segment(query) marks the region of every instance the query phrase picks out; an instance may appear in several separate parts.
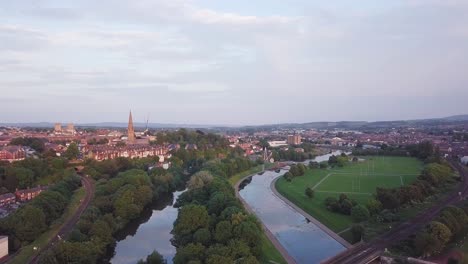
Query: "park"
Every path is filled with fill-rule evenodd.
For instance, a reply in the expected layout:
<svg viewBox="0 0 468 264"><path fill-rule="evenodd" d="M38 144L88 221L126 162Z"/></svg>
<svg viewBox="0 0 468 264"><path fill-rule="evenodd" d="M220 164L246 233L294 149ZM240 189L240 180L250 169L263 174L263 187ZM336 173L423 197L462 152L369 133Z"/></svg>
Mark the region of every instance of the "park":
<svg viewBox="0 0 468 264"><path fill-rule="evenodd" d="M365 205L374 195L377 187L392 188L410 184L418 178L424 165L419 159L408 157L374 156L366 156L351 160L341 167L337 166L325 168L310 168L306 170L304 175L299 177L294 177L291 181L287 181L284 177L279 177L274 186L280 194L298 206L335 232L339 233L347 229L352 225L353 221L350 216L333 212L327 209L325 205L325 200L329 197L333 197L338 198L342 193L359 204ZM314 196L312 199L306 196L305 191L309 186L314 192Z"/></svg>

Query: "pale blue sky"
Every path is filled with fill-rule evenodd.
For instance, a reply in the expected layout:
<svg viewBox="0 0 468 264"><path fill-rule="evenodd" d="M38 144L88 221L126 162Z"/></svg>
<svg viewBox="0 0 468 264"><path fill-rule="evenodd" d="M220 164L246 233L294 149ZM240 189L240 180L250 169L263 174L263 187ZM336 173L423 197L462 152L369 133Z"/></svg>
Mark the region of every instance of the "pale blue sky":
<svg viewBox="0 0 468 264"><path fill-rule="evenodd" d="M152 122L165 123L229 124L262 124L266 123L351 120L385 120L436 117L468 113L468 0L424 0L364 1L262 0L185 0L73 0L18 0L0 1L0 122L77 122L126 121L129 109L133 110L136 121L142 121L149 112Z"/></svg>

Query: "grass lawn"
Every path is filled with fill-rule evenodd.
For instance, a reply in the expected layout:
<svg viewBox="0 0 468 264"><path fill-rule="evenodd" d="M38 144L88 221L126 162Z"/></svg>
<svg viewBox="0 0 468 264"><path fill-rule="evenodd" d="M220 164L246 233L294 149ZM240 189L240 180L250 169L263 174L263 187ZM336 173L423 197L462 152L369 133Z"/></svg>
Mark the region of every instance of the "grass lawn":
<svg viewBox="0 0 468 264"><path fill-rule="evenodd" d="M28 263L29 259L35 254L33 247L41 248L47 245L47 244L55 235L59 230L63 222L74 214L80 204L80 200L84 198L86 193L83 187L81 187L73 193L72 199L61 218L54 222L49 230L43 234L32 243L22 248L20 252L8 263L13 264L19 264Z"/></svg>
<svg viewBox="0 0 468 264"><path fill-rule="evenodd" d="M282 256L264 233L262 233L262 250L261 263L265 264L278 263L285 264L287 263ZM228 179L231 184L233 186L244 177L263 171L263 165L259 165L250 169L249 170L235 175ZM272 166L275 166L272 164L266 164L265 167L267 169Z"/></svg>
<svg viewBox="0 0 468 264"><path fill-rule="evenodd" d="M339 232L349 227L352 223L351 217L333 212L327 210L324 204L324 200L328 197L338 197L340 193L344 193L349 197L355 200L359 203L365 204L372 196L375 192L375 187L396 187L413 182L419 174L422 168L422 162L414 158L404 157L395 157L369 156L364 158L365 160L354 163L350 163L341 168L325 169L309 169L304 176L294 178L291 182L287 182L282 176L276 183L276 188L281 194L314 217L335 232ZM307 198L304 193L306 187L312 187L315 191L315 197L312 199Z"/></svg>

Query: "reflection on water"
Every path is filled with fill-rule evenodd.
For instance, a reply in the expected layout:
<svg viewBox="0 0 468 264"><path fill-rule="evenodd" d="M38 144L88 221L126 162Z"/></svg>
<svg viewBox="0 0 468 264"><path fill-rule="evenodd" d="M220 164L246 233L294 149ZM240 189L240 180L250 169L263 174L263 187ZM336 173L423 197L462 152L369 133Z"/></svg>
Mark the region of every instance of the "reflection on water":
<svg viewBox="0 0 468 264"><path fill-rule="evenodd" d="M346 248L319 228L314 224L310 222L280 199L271 191L270 186L274 179L284 174L287 170L282 170L278 173L269 170L262 175L257 175L253 176L251 182L248 184L239 192L242 197L250 206L265 225L277 238L290 255L295 259L297 263L318 263L323 260L335 255ZM329 155L325 155L316 158L314 161L321 161L328 160Z"/></svg>
<svg viewBox="0 0 468 264"><path fill-rule="evenodd" d="M112 264L134 264L139 260L144 258L156 249L168 262L172 264L172 260L177 250L172 246L170 241L172 237L170 233L173 227L173 222L177 219L178 209L172 206L178 196L184 191L178 191L172 196L166 197L167 201L162 200L156 207L145 210L139 219L129 224L123 231L116 235L118 241L115 250L115 254L110 261Z"/></svg>

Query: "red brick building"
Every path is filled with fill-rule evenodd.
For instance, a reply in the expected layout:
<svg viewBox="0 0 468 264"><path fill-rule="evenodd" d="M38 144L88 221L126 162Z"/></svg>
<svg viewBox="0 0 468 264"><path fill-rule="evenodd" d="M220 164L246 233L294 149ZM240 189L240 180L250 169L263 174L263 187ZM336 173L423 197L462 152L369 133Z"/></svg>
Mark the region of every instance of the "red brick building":
<svg viewBox="0 0 468 264"><path fill-rule="evenodd" d="M34 198L47 189L47 187L45 186L38 186L40 187L30 188L32 189L18 190L15 193L15 195L17 200L23 202L28 201Z"/></svg>
<svg viewBox="0 0 468 264"><path fill-rule="evenodd" d="M0 195L0 207L3 206L14 203L16 200L16 198L14 194L12 193L8 193Z"/></svg>
<svg viewBox="0 0 468 264"><path fill-rule="evenodd" d="M8 146L0 148L0 160L15 161L21 160L25 159L26 155L26 153L24 149L22 147L18 146Z"/></svg>

